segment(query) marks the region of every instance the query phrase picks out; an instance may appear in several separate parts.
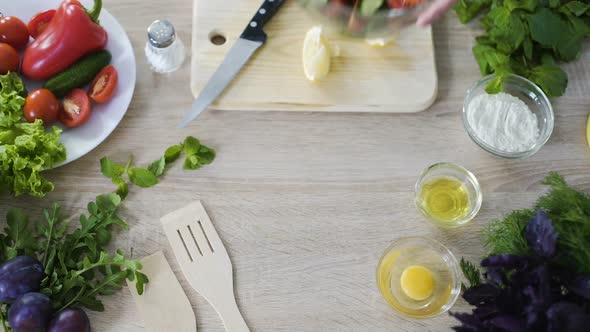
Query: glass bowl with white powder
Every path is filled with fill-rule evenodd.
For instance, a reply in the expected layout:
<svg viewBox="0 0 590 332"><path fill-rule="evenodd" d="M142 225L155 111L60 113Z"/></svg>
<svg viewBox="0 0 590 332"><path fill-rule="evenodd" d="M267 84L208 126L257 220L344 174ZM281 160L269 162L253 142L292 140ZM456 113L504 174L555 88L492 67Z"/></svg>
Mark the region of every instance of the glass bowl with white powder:
<svg viewBox="0 0 590 332"><path fill-rule="evenodd" d="M489 82L494 79L495 75L488 76L479 81L467 93L463 108L463 121L465 129L473 141L485 150L497 156L513 159L519 159L528 157L538 152L551 136L554 125L554 116L551 104L547 96L537 85L523 77L511 74L504 80L504 91L497 94L488 94L485 90Z"/></svg>

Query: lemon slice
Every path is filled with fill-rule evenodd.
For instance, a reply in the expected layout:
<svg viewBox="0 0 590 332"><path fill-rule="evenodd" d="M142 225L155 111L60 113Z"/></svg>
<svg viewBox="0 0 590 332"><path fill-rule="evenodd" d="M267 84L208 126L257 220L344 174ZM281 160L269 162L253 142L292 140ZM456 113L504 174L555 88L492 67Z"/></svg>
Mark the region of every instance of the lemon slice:
<svg viewBox="0 0 590 332"><path fill-rule="evenodd" d="M386 37L371 39L367 39L365 40L368 45L374 47L384 47L397 41L400 37L399 32L396 32Z"/></svg>
<svg viewBox="0 0 590 332"><path fill-rule="evenodd" d="M431 296L434 290L434 280L432 272L423 266L414 265L405 269L402 274L400 282L402 289L407 296L414 300L419 301L425 300Z"/></svg>
<svg viewBox="0 0 590 332"><path fill-rule="evenodd" d="M587 143L590 147L590 117L589 115L587 122L586 133Z"/></svg>
<svg viewBox="0 0 590 332"><path fill-rule="evenodd" d="M316 26L309 30L306 35L303 46L303 67L305 75L310 81L319 81L325 78L330 71L331 63L331 48L324 35L321 26Z"/></svg>

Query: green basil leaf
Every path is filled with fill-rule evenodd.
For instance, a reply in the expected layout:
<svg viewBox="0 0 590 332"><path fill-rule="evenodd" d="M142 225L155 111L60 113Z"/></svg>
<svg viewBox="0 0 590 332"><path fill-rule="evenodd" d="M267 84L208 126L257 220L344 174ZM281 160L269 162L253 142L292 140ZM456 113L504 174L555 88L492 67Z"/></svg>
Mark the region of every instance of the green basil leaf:
<svg viewBox="0 0 590 332"><path fill-rule="evenodd" d="M131 182L139 186L139 187L146 188L154 186L158 183L157 177L150 171L146 169L142 168L130 168L128 171L129 178Z"/></svg>
<svg viewBox="0 0 590 332"><path fill-rule="evenodd" d="M159 159L153 162L148 166L148 170L153 173L156 177L158 177L162 175L165 169L166 163L165 158L164 156Z"/></svg>
<svg viewBox="0 0 590 332"><path fill-rule="evenodd" d="M453 7L459 18L460 22L464 24L470 21L486 8L490 6L493 0L461 0Z"/></svg>
<svg viewBox="0 0 590 332"><path fill-rule="evenodd" d="M566 22L555 12L547 8L541 8L531 15L529 21L529 26L533 40L545 47L557 47L562 37L562 33L568 29Z"/></svg>
<svg viewBox="0 0 590 332"><path fill-rule="evenodd" d="M570 12L576 16L581 16L583 15L590 10L590 4L584 3L580 1L571 1L567 3L566 2L565 6Z"/></svg>
<svg viewBox="0 0 590 332"><path fill-rule="evenodd" d="M194 155L197 154L201 145L198 139L195 138L191 136L187 136L184 142L184 153L188 156Z"/></svg>
<svg viewBox="0 0 590 332"><path fill-rule="evenodd" d="M195 170L201 168L201 164L197 155L191 155L186 157L183 167L186 170Z"/></svg>
<svg viewBox="0 0 590 332"><path fill-rule="evenodd" d="M173 145L168 148L165 152L164 156L166 164L172 163L173 162L177 160L180 156L183 149L183 145Z"/></svg>
<svg viewBox="0 0 590 332"><path fill-rule="evenodd" d="M529 77L529 79L539 85L549 97L557 97L562 96L565 92L568 83L568 79L567 75L560 67L553 65L542 65L533 68Z"/></svg>
<svg viewBox="0 0 590 332"><path fill-rule="evenodd" d="M120 177L124 172L124 167L120 165L115 163L107 157L103 157L100 161L101 167L101 171L102 173L105 177L113 179L113 178Z"/></svg>
<svg viewBox="0 0 590 332"><path fill-rule="evenodd" d="M215 150L212 149L206 146L202 145L198 152L199 162L200 164L204 165L211 164L215 158L216 156Z"/></svg>
<svg viewBox="0 0 590 332"><path fill-rule="evenodd" d="M117 185L118 188L116 192L121 198L121 199L125 199L127 197L128 193L128 185L126 181L121 177L117 178L115 178L112 180L115 185Z"/></svg>

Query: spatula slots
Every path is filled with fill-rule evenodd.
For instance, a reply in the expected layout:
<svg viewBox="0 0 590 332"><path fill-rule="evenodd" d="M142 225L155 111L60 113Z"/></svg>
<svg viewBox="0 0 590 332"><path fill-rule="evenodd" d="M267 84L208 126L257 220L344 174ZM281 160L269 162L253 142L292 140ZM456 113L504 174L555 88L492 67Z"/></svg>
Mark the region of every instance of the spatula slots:
<svg viewBox="0 0 590 332"><path fill-rule="evenodd" d="M250 331L240 313L235 300L233 280L233 271L231 262L228 254L201 202L195 202L186 207L168 214L161 219L165 232L184 275L193 289L200 293L215 309L223 321L227 331Z"/></svg>

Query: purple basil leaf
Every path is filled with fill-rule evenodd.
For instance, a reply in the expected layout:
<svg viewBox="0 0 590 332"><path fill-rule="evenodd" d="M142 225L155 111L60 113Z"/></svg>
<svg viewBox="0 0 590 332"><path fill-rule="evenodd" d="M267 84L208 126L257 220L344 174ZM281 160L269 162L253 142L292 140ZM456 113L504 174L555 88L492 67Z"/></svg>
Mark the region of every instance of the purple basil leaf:
<svg viewBox="0 0 590 332"><path fill-rule="evenodd" d="M525 322L520 318L516 316L510 315L501 315L491 319L490 322L492 325L510 332L526 332L527 330Z"/></svg>
<svg viewBox="0 0 590 332"><path fill-rule="evenodd" d="M568 284L570 291L588 300L590 300L590 276L588 275L582 275L577 277L572 281Z"/></svg>
<svg viewBox="0 0 590 332"><path fill-rule="evenodd" d="M525 234L526 238L536 255L546 258L552 257L555 253L557 239L558 235L553 227L552 222L543 210L539 209L536 214L527 225Z"/></svg>
<svg viewBox="0 0 590 332"><path fill-rule="evenodd" d="M544 313L549 305L551 304L551 278L547 266L543 264L530 271L528 274L528 285L523 288L522 293L525 297L525 304L524 309L526 316L527 326L531 327L544 323L541 321L544 317Z"/></svg>
<svg viewBox="0 0 590 332"><path fill-rule="evenodd" d="M586 314L583 308L575 304L567 302L559 302L552 305L547 311L548 327L547 331L550 332L588 331L590 327L590 315Z"/></svg>
<svg viewBox="0 0 590 332"><path fill-rule="evenodd" d="M463 297L469 304L473 305L477 305L487 301L493 300L494 298L500 294L501 290L493 285L487 284L480 284L482 285L475 286L468 289L463 293Z"/></svg>
<svg viewBox="0 0 590 332"><path fill-rule="evenodd" d="M483 304L473 309L473 315L482 321L489 319L492 316L498 313L498 311L493 304Z"/></svg>
<svg viewBox="0 0 590 332"><path fill-rule="evenodd" d="M506 284L507 280L506 276L502 269L498 268L493 268L489 267L486 272L485 275L488 281L493 284L498 286L504 284Z"/></svg>
<svg viewBox="0 0 590 332"><path fill-rule="evenodd" d="M460 326L455 326L457 327L452 327L452 330L456 332L478 332L478 330L473 328Z"/></svg>
<svg viewBox="0 0 590 332"><path fill-rule="evenodd" d="M481 266L491 268L503 268L508 270L515 269L523 269L527 266L528 260L526 257L521 256L504 254L505 255L493 255L486 258L481 261Z"/></svg>
<svg viewBox="0 0 590 332"><path fill-rule="evenodd" d="M462 326L460 327L471 329L471 331L479 331L483 329L483 325L481 320L478 319L475 315L467 313L459 313L449 312L449 314L460 322L461 322Z"/></svg>

